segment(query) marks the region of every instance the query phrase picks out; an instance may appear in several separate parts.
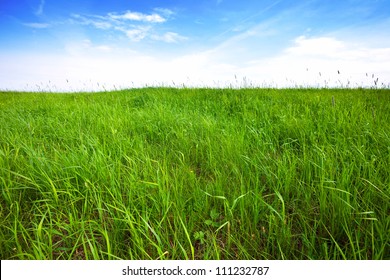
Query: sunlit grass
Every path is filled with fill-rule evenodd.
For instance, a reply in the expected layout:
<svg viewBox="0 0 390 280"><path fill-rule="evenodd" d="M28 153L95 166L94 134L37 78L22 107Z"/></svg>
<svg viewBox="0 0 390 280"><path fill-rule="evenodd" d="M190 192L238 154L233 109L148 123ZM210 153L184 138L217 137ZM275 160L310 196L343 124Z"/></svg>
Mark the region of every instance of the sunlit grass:
<svg viewBox="0 0 390 280"><path fill-rule="evenodd" d="M390 91L385 89L283 89L199 89L146 88L113 92L60 94L0 92L0 253L1 259L390 259Z"/></svg>

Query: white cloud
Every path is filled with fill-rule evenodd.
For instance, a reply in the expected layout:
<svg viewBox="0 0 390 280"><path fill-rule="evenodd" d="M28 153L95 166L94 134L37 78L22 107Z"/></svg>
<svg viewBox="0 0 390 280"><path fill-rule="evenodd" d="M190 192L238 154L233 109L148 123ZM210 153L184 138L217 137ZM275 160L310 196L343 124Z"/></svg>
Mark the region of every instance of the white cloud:
<svg viewBox="0 0 390 280"><path fill-rule="evenodd" d="M272 57L256 57L257 52L253 49L252 60L230 60L226 58L237 56L237 48L216 48L201 52L192 53L176 56L149 56L140 52L104 45L96 45L90 40L77 41L67 46L67 54L60 56L42 54L38 55L20 55L4 54L0 55L0 83L2 88L25 90L39 90L36 85L44 85L48 88L39 87L43 90L59 90L66 91L89 90L98 90L118 88L139 87L147 85L174 85L224 87L231 86L329 86L374 86L372 74L379 78L379 86L383 83L390 87L390 69L390 48L379 48L357 45L349 41L328 37L297 37L291 45ZM133 37L137 38L140 34L134 31Z"/></svg>
<svg viewBox="0 0 390 280"><path fill-rule="evenodd" d="M108 14L109 18L116 20L122 20L139 21L153 23L162 23L166 21L167 20L160 15L156 13L152 14L143 14L143 13L127 11L126 13L120 14L110 13Z"/></svg>
<svg viewBox="0 0 390 280"><path fill-rule="evenodd" d="M371 47L345 41L330 37L325 37L307 38L302 36L295 39L295 45L285 50L284 55L293 58L300 59L308 62L312 59L317 61L320 60L329 64L341 63L340 67L347 67L350 65L361 65L361 67L368 67L370 70L373 65L379 70L385 70L389 68L385 65L390 65L390 47ZM351 72L355 72L352 70L360 70L351 68Z"/></svg>
<svg viewBox="0 0 390 280"><path fill-rule="evenodd" d="M95 15L86 15L72 14L70 22L74 24L90 25L98 29L109 30L109 29L119 31L126 35L131 40L134 42L139 42L146 38L158 41L162 41L168 43L173 43L187 39L187 38L174 32L167 32L163 34L158 34L153 24L156 23L163 23L168 20L160 14L166 15L167 19L175 13L169 9L157 8L154 9L155 13L149 14L128 11L120 14L116 13L110 13L105 16Z"/></svg>
<svg viewBox="0 0 390 280"><path fill-rule="evenodd" d="M109 52L102 52L100 48L95 46L88 39L74 44L69 44L67 55L47 55L43 54L37 55L0 55L1 62L0 69L0 79L1 89L32 90L72 91L89 90L98 90L119 88L140 87L147 85L161 85L184 84L188 86L213 85L220 80L226 80L228 74L235 71L231 65L214 63L207 52L203 53L183 55L175 58L155 57L148 56L141 53L122 49L113 49ZM36 65L41 65L37 70Z"/></svg>
<svg viewBox="0 0 390 280"><path fill-rule="evenodd" d="M104 52L110 52L112 51L112 47L111 47L107 45L99 45L95 47L96 49L96 50Z"/></svg>
<svg viewBox="0 0 390 280"><path fill-rule="evenodd" d="M177 43L177 42L186 40L189 38L180 35L174 32L167 32L162 35L152 35L151 37L153 40L166 42L167 43Z"/></svg>
<svg viewBox="0 0 390 280"><path fill-rule="evenodd" d="M136 42L138 42L142 40L147 36L150 29L150 27L145 26L143 27L139 27L135 29L126 30L124 31L127 37L133 41Z"/></svg>
<svg viewBox="0 0 390 280"><path fill-rule="evenodd" d="M306 38L305 36L301 36L296 38L294 42L294 46L287 49L285 52L290 55L296 55L301 56L299 55L310 56L322 56L333 57L338 56L339 52L345 49L345 45L343 42L330 37Z"/></svg>
<svg viewBox="0 0 390 280"><path fill-rule="evenodd" d="M74 57L79 56L87 55L89 54L93 54L97 56L101 56L103 52L104 53L109 53L113 51L113 47L106 45L97 45L93 44L91 40L87 39L83 39L85 40L71 42L67 43L65 47L66 54Z"/></svg>
<svg viewBox="0 0 390 280"><path fill-rule="evenodd" d="M377 48L364 46L330 37L320 37L308 38L301 36L294 40L294 44L290 47L286 48L282 53L273 57L250 61L247 66L241 68L240 74L249 76L252 80L262 76L266 80L273 81L278 85L294 84L312 86L373 86L373 80L366 77L366 73L375 73L375 77L379 77L379 84L383 83L389 85L390 70L388 66L390 63L390 48Z"/></svg>

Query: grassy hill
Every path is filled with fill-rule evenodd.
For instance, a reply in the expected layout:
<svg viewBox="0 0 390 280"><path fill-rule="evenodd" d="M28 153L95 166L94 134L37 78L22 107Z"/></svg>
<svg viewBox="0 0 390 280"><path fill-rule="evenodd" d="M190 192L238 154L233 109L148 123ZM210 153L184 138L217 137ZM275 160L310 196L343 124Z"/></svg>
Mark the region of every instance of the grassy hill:
<svg viewBox="0 0 390 280"><path fill-rule="evenodd" d="M390 259L390 91L385 89L200 89L144 88L112 92L63 94L0 92L0 259Z"/></svg>

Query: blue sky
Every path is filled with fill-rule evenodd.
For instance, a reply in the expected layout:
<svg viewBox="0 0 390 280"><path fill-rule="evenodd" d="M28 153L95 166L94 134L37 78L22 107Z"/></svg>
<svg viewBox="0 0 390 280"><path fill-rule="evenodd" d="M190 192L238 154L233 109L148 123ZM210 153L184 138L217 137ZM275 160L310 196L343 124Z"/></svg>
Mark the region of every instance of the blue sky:
<svg viewBox="0 0 390 280"><path fill-rule="evenodd" d="M43 89L60 90L97 90L104 88L123 88L132 86L185 84L189 86L227 86L231 85L306 86L350 86L371 86L376 78L385 85L390 84L390 0L312 0L308 1L294 0L248 0L236 1L230 0L164 1L142 0L0 0L0 89L35 90Z"/></svg>

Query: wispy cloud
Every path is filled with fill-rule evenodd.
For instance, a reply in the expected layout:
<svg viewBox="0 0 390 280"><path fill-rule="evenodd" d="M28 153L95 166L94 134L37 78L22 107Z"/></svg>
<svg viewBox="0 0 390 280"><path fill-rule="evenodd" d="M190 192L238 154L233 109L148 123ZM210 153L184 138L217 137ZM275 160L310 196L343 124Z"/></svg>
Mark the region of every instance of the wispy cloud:
<svg viewBox="0 0 390 280"><path fill-rule="evenodd" d="M90 39L83 39L85 40L71 42L66 44L65 49L67 53L68 54L72 56L84 56L87 54L95 53L96 55L100 55L103 53L109 53L113 51L112 47L108 45L94 45Z"/></svg>
<svg viewBox="0 0 390 280"><path fill-rule="evenodd" d="M45 4L45 0L41 0L39 5L35 13L35 15L39 16L43 14L43 12Z"/></svg>
<svg viewBox="0 0 390 280"><path fill-rule="evenodd" d="M151 37L153 40L166 42L167 43L175 43L189 39L174 32L166 32L165 34L161 35L152 35Z"/></svg>
<svg viewBox="0 0 390 280"><path fill-rule="evenodd" d="M170 9L164 8L155 8L154 11L159 14L164 16L164 17L168 19L175 15L175 12Z"/></svg>
<svg viewBox="0 0 390 280"><path fill-rule="evenodd" d="M148 33L151 28L152 27L146 26L139 26L139 27L132 29L127 30L123 30L128 38L134 42L138 42L142 40L149 35L148 34Z"/></svg>
<svg viewBox="0 0 390 280"><path fill-rule="evenodd" d="M25 26L38 29L42 29L50 27L50 24L46 23L24 23Z"/></svg>
<svg viewBox="0 0 390 280"><path fill-rule="evenodd" d="M139 42L147 38L157 41L162 41L168 43L173 43L185 40L187 38L174 32L167 32L163 34L159 34L154 27L157 24L162 24L164 23L175 14L172 10L161 8L156 8L153 13L148 14L144 13L129 11L118 13L109 13L105 15L89 15L71 14L71 22L74 24L88 25L101 30L112 30L121 32L134 42Z"/></svg>
<svg viewBox="0 0 390 280"><path fill-rule="evenodd" d="M71 17L71 22L73 23L85 25L90 25L96 28L101 29L109 29L114 27L114 25L112 21L107 20L107 18L100 16L84 16L77 14L72 14Z"/></svg>
<svg viewBox="0 0 390 280"><path fill-rule="evenodd" d="M101 29L108 29L114 27L120 27L128 25L128 21L136 23L140 22L152 24L155 23L163 23L167 21L167 19L161 15L157 13L147 14L137 12L127 11L123 13L109 13L103 16L101 15L87 15L73 14L71 15L73 22L77 22L82 24L91 25ZM166 14L174 13L167 9L160 9L158 10Z"/></svg>

